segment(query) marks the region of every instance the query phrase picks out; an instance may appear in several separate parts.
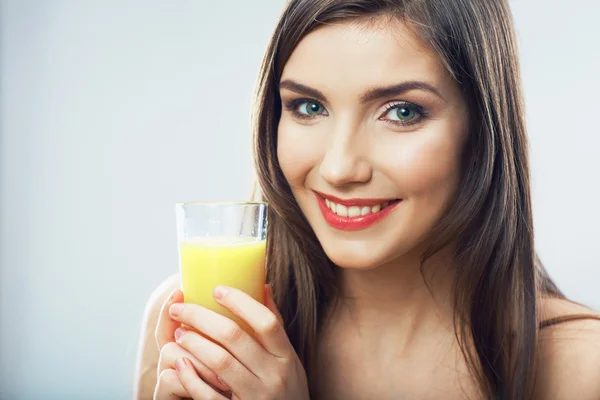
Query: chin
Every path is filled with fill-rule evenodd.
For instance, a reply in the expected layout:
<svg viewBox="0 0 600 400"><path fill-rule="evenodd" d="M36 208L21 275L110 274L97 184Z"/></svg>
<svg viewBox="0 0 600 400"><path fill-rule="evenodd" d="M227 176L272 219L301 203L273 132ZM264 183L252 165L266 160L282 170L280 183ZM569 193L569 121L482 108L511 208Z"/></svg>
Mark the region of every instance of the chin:
<svg viewBox="0 0 600 400"><path fill-rule="evenodd" d="M345 269L368 270L374 269L395 259L397 259L410 252L410 247L400 243L383 243L377 240L372 240L362 241L326 238L320 239L321 243L326 254L331 261L339 267Z"/></svg>
<svg viewBox="0 0 600 400"><path fill-rule="evenodd" d="M328 253L326 252L327 255L335 265L343 269L364 270L371 270L376 268L380 264L370 256L357 257L352 254Z"/></svg>

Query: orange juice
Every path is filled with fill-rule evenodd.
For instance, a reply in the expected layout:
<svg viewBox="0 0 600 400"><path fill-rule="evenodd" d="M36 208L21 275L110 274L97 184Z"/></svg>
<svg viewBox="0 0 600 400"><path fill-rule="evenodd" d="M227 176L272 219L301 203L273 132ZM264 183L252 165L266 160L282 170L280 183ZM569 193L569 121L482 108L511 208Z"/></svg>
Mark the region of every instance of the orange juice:
<svg viewBox="0 0 600 400"><path fill-rule="evenodd" d="M249 238L234 237L230 238L220 238L209 237L203 238L189 239L180 243L179 250L180 257L181 285L184 296L184 302L198 304L232 319L247 330L247 325L225 308L221 306L214 300L213 293L216 286L222 285L236 288L241 290L260 302L264 303L265 265L266 241Z"/></svg>

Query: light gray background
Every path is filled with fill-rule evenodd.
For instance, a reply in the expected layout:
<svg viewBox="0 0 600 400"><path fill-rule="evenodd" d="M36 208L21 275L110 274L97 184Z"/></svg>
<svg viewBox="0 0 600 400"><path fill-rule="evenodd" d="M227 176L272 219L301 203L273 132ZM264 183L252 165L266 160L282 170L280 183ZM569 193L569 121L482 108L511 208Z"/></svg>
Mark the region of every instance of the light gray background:
<svg viewBox="0 0 600 400"><path fill-rule="evenodd" d="M144 303L156 284L177 269L174 217L174 202L193 199L246 199L251 187L249 117L252 91L260 59L284 1L249 1L163 0L86 2L77 0L1 0L0 174L0 399L130 399L137 337ZM572 0L568 3L543 0L514 0L513 7L519 36L532 154L535 223L538 252L564 291L575 299L600 308L600 263L597 252L600 221L598 177L600 170L600 130L598 126L600 81L600 32L597 21L600 5L598 1Z"/></svg>

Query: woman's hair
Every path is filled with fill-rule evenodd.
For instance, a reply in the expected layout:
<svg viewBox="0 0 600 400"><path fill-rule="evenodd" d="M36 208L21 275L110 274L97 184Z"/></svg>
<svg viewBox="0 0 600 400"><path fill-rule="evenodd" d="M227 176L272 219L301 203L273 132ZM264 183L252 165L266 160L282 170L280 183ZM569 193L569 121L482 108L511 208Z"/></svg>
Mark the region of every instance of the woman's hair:
<svg viewBox="0 0 600 400"><path fill-rule="evenodd" d="M470 129L464 152L460 188L453 206L436 227L432 235L434 242L423 257L423 262L450 243L458 243L455 253L456 269L454 287L455 331L467 363L484 396L499 399L529 399L533 391L538 330L538 304L541 296L563 297L537 259L534 249L527 139L518 59L511 14L506 0L293 0L288 2L280 18L263 61L258 81L254 119L255 159L262 198L270 203L267 281L272 285L275 299L283 317L287 333L307 371L310 387L314 391L314 362L318 335L325 313L337 298L336 267L327 257L294 198L277 159L277 128L282 109L278 86L284 66L299 41L308 33L326 23L352 19L366 21L381 17L402 21L433 49L462 90L470 111Z"/></svg>

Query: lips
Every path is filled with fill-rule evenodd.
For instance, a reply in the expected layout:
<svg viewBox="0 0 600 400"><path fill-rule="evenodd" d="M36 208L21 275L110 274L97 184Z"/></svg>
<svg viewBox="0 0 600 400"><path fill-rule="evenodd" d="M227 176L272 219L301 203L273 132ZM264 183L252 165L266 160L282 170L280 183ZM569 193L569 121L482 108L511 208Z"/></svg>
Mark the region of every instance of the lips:
<svg viewBox="0 0 600 400"><path fill-rule="evenodd" d="M341 199L315 191L315 195L319 204L320 208L327 223L336 229L349 231L366 229L377 223L389 215L401 201L400 199Z"/></svg>

